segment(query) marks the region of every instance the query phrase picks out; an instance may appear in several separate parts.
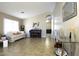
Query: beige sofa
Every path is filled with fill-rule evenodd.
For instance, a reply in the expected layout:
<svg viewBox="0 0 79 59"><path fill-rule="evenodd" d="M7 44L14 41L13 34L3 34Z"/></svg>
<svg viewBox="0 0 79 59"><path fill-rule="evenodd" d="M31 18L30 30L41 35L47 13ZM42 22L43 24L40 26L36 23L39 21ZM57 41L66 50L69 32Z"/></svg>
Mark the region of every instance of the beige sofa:
<svg viewBox="0 0 79 59"><path fill-rule="evenodd" d="M12 33L14 32L9 32L9 34L8 32L6 36L8 37L9 42L15 42L17 40L21 39L25 37L25 33L24 32L20 32Z"/></svg>

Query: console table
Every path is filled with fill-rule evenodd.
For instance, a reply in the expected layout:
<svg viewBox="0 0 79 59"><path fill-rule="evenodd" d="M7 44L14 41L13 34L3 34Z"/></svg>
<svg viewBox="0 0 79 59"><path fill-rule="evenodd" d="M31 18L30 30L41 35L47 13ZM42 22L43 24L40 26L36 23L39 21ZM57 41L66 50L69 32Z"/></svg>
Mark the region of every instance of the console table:
<svg viewBox="0 0 79 59"><path fill-rule="evenodd" d="M39 29L33 29L29 31L30 35L30 37L35 38L41 38L41 32L43 32Z"/></svg>

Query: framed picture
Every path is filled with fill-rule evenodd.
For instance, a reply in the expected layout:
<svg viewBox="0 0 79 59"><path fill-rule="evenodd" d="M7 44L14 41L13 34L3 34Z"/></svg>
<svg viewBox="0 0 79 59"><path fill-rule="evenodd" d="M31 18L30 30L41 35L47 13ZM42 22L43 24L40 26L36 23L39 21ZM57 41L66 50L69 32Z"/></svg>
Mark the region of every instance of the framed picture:
<svg viewBox="0 0 79 59"><path fill-rule="evenodd" d="M34 22L33 24L33 28L38 28L39 24L39 22Z"/></svg>
<svg viewBox="0 0 79 59"><path fill-rule="evenodd" d="M63 11L63 22L64 22L76 16L77 14L77 2L67 2L64 4Z"/></svg>

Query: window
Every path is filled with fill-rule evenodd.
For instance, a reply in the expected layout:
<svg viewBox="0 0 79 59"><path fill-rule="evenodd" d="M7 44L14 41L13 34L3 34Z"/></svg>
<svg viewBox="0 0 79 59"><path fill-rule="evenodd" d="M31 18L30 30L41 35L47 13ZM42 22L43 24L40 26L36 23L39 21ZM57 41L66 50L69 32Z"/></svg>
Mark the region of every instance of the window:
<svg viewBox="0 0 79 59"><path fill-rule="evenodd" d="M4 21L4 34L9 33L7 32L12 32L19 31L19 22L14 20L12 20L5 18Z"/></svg>

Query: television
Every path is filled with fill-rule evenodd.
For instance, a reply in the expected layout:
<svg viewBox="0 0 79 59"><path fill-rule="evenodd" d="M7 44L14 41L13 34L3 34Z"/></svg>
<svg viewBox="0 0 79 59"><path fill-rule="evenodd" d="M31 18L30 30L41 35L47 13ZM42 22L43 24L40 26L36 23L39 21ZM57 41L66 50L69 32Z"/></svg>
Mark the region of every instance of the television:
<svg viewBox="0 0 79 59"><path fill-rule="evenodd" d="M46 29L46 33L49 34L51 34L51 29Z"/></svg>

